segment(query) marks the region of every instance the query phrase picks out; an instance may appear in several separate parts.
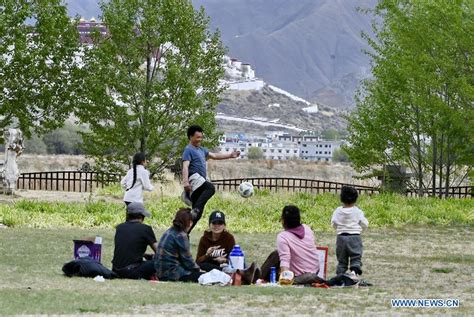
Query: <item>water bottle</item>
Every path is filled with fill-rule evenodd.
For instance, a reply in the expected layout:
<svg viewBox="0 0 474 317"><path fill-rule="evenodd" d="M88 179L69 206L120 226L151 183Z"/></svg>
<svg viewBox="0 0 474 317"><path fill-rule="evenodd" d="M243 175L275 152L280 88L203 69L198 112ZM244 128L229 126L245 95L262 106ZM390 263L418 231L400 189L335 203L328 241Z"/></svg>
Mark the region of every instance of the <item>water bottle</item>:
<svg viewBox="0 0 474 317"><path fill-rule="evenodd" d="M244 258L244 254L241 249L239 245L235 245L231 251L229 255L229 259L230 265L233 269L238 270L236 269L243 270L244 268L244 262L245 262Z"/></svg>
<svg viewBox="0 0 474 317"><path fill-rule="evenodd" d="M93 250L94 250L92 257L95 260L100 263L101 261L101 255L102 241L102 237L100 236L96 236L94 242Z"/></svg>
<svg viewBox="0 0 474 317"><path fill-rule="evenodd" d="M270 283L272 284L276 284L276 267L271 267L270 278Z"/></svg>

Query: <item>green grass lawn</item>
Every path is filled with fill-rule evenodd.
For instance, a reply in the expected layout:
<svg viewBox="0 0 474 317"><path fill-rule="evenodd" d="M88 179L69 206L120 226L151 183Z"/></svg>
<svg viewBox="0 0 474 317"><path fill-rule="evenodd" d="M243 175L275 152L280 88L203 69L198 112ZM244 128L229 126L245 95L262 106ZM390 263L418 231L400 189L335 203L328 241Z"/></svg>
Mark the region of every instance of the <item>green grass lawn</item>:
<svg viewBox="0 0 474 317"><path fill-rule="evenodd" d="M61 266L72 257L72 239L98 234L104 237L103 262L109 268L113 250L113 228L55 228L51 229L17 228L0 229L0 315L23 314L161 314L270 315L284 315L329 313L334 314L450 314L473 315L474 271L474 234L471 226L406 226L402 228L385 228L371 229L364 233L364 278L373 283L373 287L355 289L277 288L267 288L255 286L230 287L204 286L180 283L152 283L144 281L120 280L107 280L101 283L85 278L68 278L62 275ZM237 241L241 244L248 261L255 261L261 266L267 254L275 247L275 233L244 233L236 233ZM461 307L449 309L422 308L412 309L391 308L391 298L456 298L461 300ZM330 246L329 263L329 274L333 275L336 263L334 252L335 236L333 232L315 230L317 244ZM194 255L201 230L195 231L191 237ZM157 237L162 233L161 229L156 231Z"/></svg>
<svg viewBox="0 0 474 317"><path fill-rule="evenodd" d="M124 219L125 211L121 198L122 192L118 187L110 187L89 196L47 192L36 193L30 192L20 193L22 197L0 200L0 222L9 227L0 231L0 315L17 314L155 314L284 315L329 313L334 314L421 314L425 313L473 315L474 271L474 199L458 199L410 198L389 194L360 197L359 203L370 223L369 231L363 233L364 249L364 278L373 283L373 287L355 289L271 288L253 286L233 287L208 287L178 283L152 283L144 281L110 280L100 283L84 278L67 278L62 275L61 266L72 258L73 239L96 235L104 236L103 263L110 268L112 255L114 227ZM191 235L193 255L199 238L207 224L207 218L211 210L217 209L225 211L229 230L234 233L246 256L247 262L256 261L259 266L275 247L276 234L282 229L279 220L284 204L296 204L302 211L302 220L314 229L318 245L329 246L328 276L333 276L335 271L335 234L330 225L331 214L339 204L338 197L330 194L316 195L297 193L259 191L250 199L241 198L236 193L220 192L212 198L201 221ZM155 192L145 195L146 206L152 211L153 217L145 221L155 229L157 237L170 225L175 212L182 204L175 193L181 189L163 193L161 186ZM453 309L409 309L391 308L392 298L422 298L461 299L461 307Z"/></svg>
<svg viewBox="0 0 474 317"><path fill-rule="evenodd" d="M295 204L302 210L302 220L316 230L332 231L330 221L333 211L340 203L337 196L332 194L314 195L306 193L298 193L258 191L256 195L248 199L243 198L234 192L219 192L207 203L204 220L199 223L197 228L202 231L207 225L207 218L211 210L217 209L225 212L228 225L234 232L263 233L274 233L280 230L281 209L287 204ZM13 227L53 228L74 227L88 228L92 227L113 228L124 220L125 209L121 198L122 190L112 187L78 201L70 201L61 197L62 193L55 193L54 201L41 201L34 199L17 199L11 204L0 204L0 223ZM474 226L474 199L410 198L398 195L382 194L384 195L361 196L357 204L364 212L370 223L371 228L403 227L407 225L419 225L440 226L463 225ZM145 193L145 205L153 214L152 218L145 220L155 228L165 228L170 225L176 210L184 204L177 198L178 194L160 195L156 190L153 194Z"/></svg>

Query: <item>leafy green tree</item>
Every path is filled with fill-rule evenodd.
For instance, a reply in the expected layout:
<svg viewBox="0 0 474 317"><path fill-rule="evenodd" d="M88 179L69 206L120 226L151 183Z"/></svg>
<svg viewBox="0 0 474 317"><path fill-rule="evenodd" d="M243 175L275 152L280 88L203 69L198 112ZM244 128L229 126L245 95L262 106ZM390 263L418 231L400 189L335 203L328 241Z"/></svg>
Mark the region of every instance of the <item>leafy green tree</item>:
<svg viewBox="0 0 474 317"><path fill-rule="evenodd" d="M335 162L349 162L349 157L345 150L343 148L339 148L333 151L332 160Z"/></svg>
<svg viewBox="0 0 474 317"><path fill-rule="evenodd" d="M248 159L255 160L259 159L263 159L264 157L262 149L257 147L250 147L248 151Z"/></svg>
<svg viewBox="0 0 474 317"><path fill-rule="evenodd" d="M358 170L368 172L381 165L405 165L412 171L414 178L411 187L420 189L420 193L425 190L447 190L450 185L460 183L472 167L474 160L472 142L474 121L473 100L473 68L472 56L474 44L474 6L472 1L436 1L380 0L373 13L383 22L374 22L375 40L364 35L371 47L373 79L364 81L357 97L357 111L349 117L349 145L345 149Z"/></svg>
<svg viewBox="0 0 474 317"><path fill-rule="evenodd" d="M75 55L79 46L78 33L74 23L69 20L65 6L61 0L35 1L1 0L0 7L0 129L7 127L19 127L28 138L33 131L40 134L61 126L70 113L75 97L75 90L74 71L76 66ZM0 133L0 142L4 135Z"/></svg>
<svg viewBox="0 0 474 317"><path fill-rule="evenodd" d="M101 2L102 18L108 30L108 35L95 34L93 38L94 46L85 52L83 69L84 87L76 115L84 122L89 124L92 133L84 134L84 146L88 154L94 156L100 167L109 170L120 169L136 151L143 151L156 162L149 167L153 173L158 173L178 156L187 142L186 129L190 124L199 124L204 128L208 146L217 144L215 109L224 88L219 81L223 75L222 59L225 51L221 43L219 33L208 31L209 20L202 9L196 11L189 0L112 0Z"/></svg>
<svg viewBox="0 0 474 317"><path fill-rule="evenodd" d="M32 135L32 137L28 139L25 140L25 146L24 153L31 154L46 154L48 153L48 149L42 138L36 135Z"/></svg>
<svg viewBox="0 0 474 317"><path fill-rule="evenodd" d="M333 128L330 128L323 131L322 134L323 139L328 140L340 140L342 136L341 137L341 133L337 130Z"/></svg>
<svg viewBox="0 0 474 317"><path fill-rule="evenodd" d="M69 125L66 125L65 127L57 129L48 133L43 136L43 141L46 145L48 153L53 154L70 154L74 155L83 154L83 152L81 148L82 140L81 134L76 129Z"/></svg>

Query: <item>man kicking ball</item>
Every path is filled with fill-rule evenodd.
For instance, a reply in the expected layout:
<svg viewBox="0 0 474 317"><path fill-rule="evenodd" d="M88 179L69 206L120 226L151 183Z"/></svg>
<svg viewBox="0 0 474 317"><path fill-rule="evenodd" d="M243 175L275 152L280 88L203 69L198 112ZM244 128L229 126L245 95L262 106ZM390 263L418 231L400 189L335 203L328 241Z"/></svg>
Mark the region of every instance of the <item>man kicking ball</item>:
<svg viewBox="0 0 474 317"><path fill-rule="evenodd" d="M192 205L191 213L193 218L193 224L188 233L192 230L202 216L206 203L215 194L215 188L213 184L207 180L206 161L208 158L218 160L220 160L239 157L240 153L238 150L231 153L212 153L207 149L201 146L203 138L203 129L197 125L191 125L187 131L187 135L189 143L185 148L182 156L183 164L182 170L184 191L182 197L185 202Z"/></svg>

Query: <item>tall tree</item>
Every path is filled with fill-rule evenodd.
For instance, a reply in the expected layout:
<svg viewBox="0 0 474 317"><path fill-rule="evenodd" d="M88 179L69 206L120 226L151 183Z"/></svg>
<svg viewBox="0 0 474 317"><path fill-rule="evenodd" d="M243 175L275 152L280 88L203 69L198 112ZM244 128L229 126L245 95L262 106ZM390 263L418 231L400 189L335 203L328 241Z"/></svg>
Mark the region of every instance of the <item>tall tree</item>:
<svg viewBox="0 0 474 317"><path fill-rule="evenodd" d="M88 123L92 132L84 135L85 150L104 168L110 170L119 168L137 151L145 152L149 158L159 158L158 162L150 166L152 173L159 173L169 162L173 162L186 142L186 127L193 123L202 125L211 144L217 140L215 132L215 110L220 94L224 88L219 82L223 75L222 59L225 52L218 32L212 33L208 30L209 20L202 8L196 11L189 0L111 0L101 3L103 21L108 31L106 36L96 33L93 38L94 45L84 54L84 89L77 113L81 121Z"/></svg>
<svg viewBox="0 0 474 317"><path fill-rule="evenodd" d="M346 148L351 160L360 171L368 171L385 164L407 166L412 172L414 177L411 186L420 189L420 193L429 189L447 194L448 186L461 182L474 164L473 134L474 118L474 92L473 88L474 68L472 57L474 45L474 3L470 1L435 1L381 0L372 12L380 18L374 25L375 40L365 36L372 49L371 53L373 78L364 81L357 97L357 109L349 120L349 144Z"/></svg>
<svg viewBox="0 0 474 317"><path fill-rule="evenodd" d="M41 133L61 126L70 113L75 97L74 71L75 67L75 54L79 46L78 35L75 23L71 21L67 15L66 7L61 0L36 1L30 0L0 0L0 129L7 127L18 127L29 137L33 131Z"/></svg>

